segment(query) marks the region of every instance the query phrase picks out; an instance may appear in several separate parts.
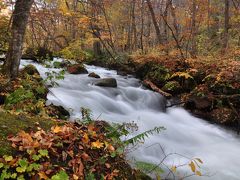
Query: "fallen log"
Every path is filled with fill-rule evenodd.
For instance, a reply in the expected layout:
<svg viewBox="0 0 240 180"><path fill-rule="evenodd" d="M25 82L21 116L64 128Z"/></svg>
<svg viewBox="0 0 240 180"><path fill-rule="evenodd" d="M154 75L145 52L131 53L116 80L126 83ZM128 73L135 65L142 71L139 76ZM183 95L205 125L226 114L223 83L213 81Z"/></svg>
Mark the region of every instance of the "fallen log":
<svg viewBox="0 0 240 180"><path fill-rule="evenodd" d="M153 83L149 80L145 80L144 79L143 84L148 87L152 90L156 92L157 92L163 96L167 98L171 98L172 96L172 95L166 92L165 92L159 88Z"/></svg>

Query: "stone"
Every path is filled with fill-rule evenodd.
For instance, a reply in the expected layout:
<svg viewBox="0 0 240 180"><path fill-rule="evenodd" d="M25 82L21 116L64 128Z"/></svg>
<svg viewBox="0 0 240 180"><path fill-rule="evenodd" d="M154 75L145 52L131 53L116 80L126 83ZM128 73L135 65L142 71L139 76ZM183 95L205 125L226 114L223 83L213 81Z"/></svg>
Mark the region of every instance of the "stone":
<svg viewBox="0 0 240 180"><path fill-rule="evenodd" d="M94 78L99 78L101 77L97 74L93 72L91 73L87 76Z"/></svg>
<svg viewBox="0 0 240 180"><path fill-rule="evenodd" d="M185 104L185 107L188 109L194 110L194 109L207 111L211 109L212 103L212 102L209 98L205 97L192 96L192 98L191 96Z"/></svg>
<svg viewBox="0 0 240 180"><path fill-rule="evenodd" d="M117 75L123 76L127 76L128 75L127 72L123 71L117 71Z"/></svg>
<svg viewBox="0 0 240 180"><path fill-rule="evenodd" d="M55 117L65 120L69 118L70 117L70 113L63 107L62 106L58 106L51 104L48 106L47 107L47 114L51 117Z"/></svg>
<svg viewBox="0 0 240 180"><path fill-rule="evenodd" d="M167 82L163 87L162 90L172 94L177 94L181 93L182 89L181 84L180 86L179 82L175 81L171 81Z"/></svg>
<svg viewBox="0 0 240 180"><path fill-rule="evenodd" d="M35 66L34 66L30 64L30 65L25 66L23 70L22 69L23 73L27 73L29 75L34 75L35 74L40 75L38 71Z"/></svg>
<svg viewBox="0 0 240 180"><path fill-rule="evenodd" d="M102 79L95 83L96 86L109 87L117 87L117 83L116 79L112 78L105 78L103 79Z"/></svg>
<svg viewBox="0 0 240 180"><path fill-rule="evenodd" d="M67 67L67 71L71 74L88 74L88 72L83 65L79 64L74 64L76 65L72 65Z"/></svg>

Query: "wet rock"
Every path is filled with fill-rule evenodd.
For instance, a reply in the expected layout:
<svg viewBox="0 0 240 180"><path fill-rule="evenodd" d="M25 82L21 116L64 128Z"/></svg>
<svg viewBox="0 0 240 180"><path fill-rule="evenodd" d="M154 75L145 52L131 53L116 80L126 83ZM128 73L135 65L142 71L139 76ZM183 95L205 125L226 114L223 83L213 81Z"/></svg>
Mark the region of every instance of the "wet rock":
<svg viewBox="0 0 240 180"><path fill-rule="evenodd" d="M71 74L88 74L88 72L84 66L80 64L74 64L76 65L72 65L67 67L67 71Z"/></svg>
<svg viewBox="0 0 240 180"><path fill-rule="evenodd" d="M38 71L35 66L34 66L30 64L31 65L28 65L25 67L24 68L22 71L22 72L27 74L30 75L34 75L35 74L40 75Z"/></svg>
<svg viewBox="0 0 240 180"><path fill-rule="evenodd" d="M97 74L93 72L91 73L87 76L94 78L99 78L101 77Z"/></svg>
<svg viewBox="0 0 240 180"><path fill-rule="evenodd" d="M112 78L105 78L100 80L96 83L95 84L96 86L109 87L117 87L117 83L116 79Z"/></svg>
<svg viewBox="0 0 240 180"><path fill-rule="evenodd" d="M67 119L70 117L70 113L65 109L63 109L65 108L61 106L57 106L52 104L46 107L47 111L47 113L50 117L54 117L66 120Z"/></svg>
<svg viewBox="0 0 240 180"><path fill-rule="evenodd" d="M22 56L22 59L28 60L32 60L36 62L41 63L45 61L46 60L53 60L53 52L52 52L49 50L43 47L33 48L32 49L31 47L26 49Z"/></svg>
<svg viewBox="0 0 240 180"><path fill-rule="evenodd" d="M177 81L181 86L183 91L188 92L189 92L195 88L196 84L196 83L193 77L187 72L176 72L169 78L173 81Z"/></svg>
<svg viewBox="0 0 240 180"><path fill-rule="evenodd" d="M128 75L127 72L123 71L117 71L117 75L123 76L127 76Z"/></svg>
<svg viewBox="0 0 240 180"><path fill-rule="evenodd" d="M188 109L195 110L193 109L202 110L210 110L210 109L212 105L212 101L206 97L201 97L193 96L189 98L185 105L186 108Z"/></svg>

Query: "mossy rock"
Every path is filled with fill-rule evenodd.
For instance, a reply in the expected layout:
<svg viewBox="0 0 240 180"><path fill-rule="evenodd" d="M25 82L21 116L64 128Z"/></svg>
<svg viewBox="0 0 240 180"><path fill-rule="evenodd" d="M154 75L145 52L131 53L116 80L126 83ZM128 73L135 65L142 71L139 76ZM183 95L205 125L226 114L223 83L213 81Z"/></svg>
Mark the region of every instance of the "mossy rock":
<svg viewBox="0 0 240 180"><path fill-rule="evenodd" d="M201 70L193 69L189 69L188 74L189 72L189 76L190 74L196 82L197 84L201 84L202 83L204 78L205 78L206 74L207 73Z"/></svg>
<svg viewBox="0 0 240 180"><path fill-rule="evenodd" d="M171 94L180 94L182 92L182 88L180 84L178 83L180 82L174 81L170 81L166 83L162 89L162 90L167 92Z"/></svg>
<svg viewBox="0 0 240 180"><path fill-rule="evenodd" d="M155 84L160 87L164 85L167 81L170 76L169 70L163 66L160 65L153 62L148 62L139 67L138 68L136 72L136 76L141 79L147 79L151 80Z"/></svg>
<svg viewBox="0 0 240 180"><path fill-rule="evenodd" d="M56 106L52 104L48 106L47 105L46 110L47 114L51 117L57 118L65 120L69 118L70 117L70 113L65 109L63 108L65 107L60 106Z"/></svg>
<svg viewBox="0 0 240 180"><path fill-rule="evenodd" d="M194 76L192 76L187 72L175 72L169 79L173 81L177 81L181 86L184 91L189 92L195 88L196 87L196 83L193 77Z"/></svg>
<svg viewBox="0 0 240 180"><path fill-rule="evenodd" d="M136 76L141 79L145 79L144 78L148 73L149 72L150 72L152 66L154 65L153 62L148 62L144 64L139 65L141 66L136 67Z"/></svg>
<svg viewBox="0 0 240 180"><path fill-rule="evenodd" d="M28 64L30 65L25 66L23 70L22 69L23 75L25 73L29 75L34 75L35 74L40 75L37 69L34 65Z"/></svg>
<svg viewBox="0 0 240 180"><path fill-rule="evenodd" d="M53 60L53 52L46 48L42 47L37 47L39 48L30 48L26 49L23 55L22 54L22 59L32 60L38 62L42 63L45 60Z"/></svg>

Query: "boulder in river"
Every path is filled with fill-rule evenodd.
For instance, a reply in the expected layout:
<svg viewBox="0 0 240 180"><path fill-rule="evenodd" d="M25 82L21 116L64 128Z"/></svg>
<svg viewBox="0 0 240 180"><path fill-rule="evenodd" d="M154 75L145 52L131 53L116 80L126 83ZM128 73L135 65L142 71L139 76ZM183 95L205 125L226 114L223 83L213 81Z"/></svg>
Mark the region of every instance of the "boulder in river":
<svg viewBox="0 0 240 180"><path fill-rule="evenodd" d="M47 114L51 117L55 117L65 120L69 118L70 117L70 113L65 109L63 109L65 108L61 106L57 106L52 104L48 106L47 107Z"/></svg>
<svg viewBox="0 0 240 180"><path fill-rule="evenodd" d="M29 75L34 75L35 74L40 75L37 69L34 65L28 64L30 65L25 66L23 70L22 69L23 73L25 73Z"/></svg>
<svg viewBox="0 0 240 180"><path fill-rule="evenodd" d="M204 111L208 111L210 110L212 105L212 101L209 98L205 97L192 96L192 98L191 96L185 104L185 107L188 109L193 110L195 109Z"/></svg>
<svg viewBox="0 0 240 180"><path fill-rule="evenodd" d="M127 76L127 72L123 71L117 71L117 75L126 76Z"/></svg>
<svg viewBox="0 0 240 180"><path fill-rule="evenodd" d="M99 78L101 77L97 74L93 72L91 73L87 76L94 78Z"/></svg>
<svg viewBox="0 0 240 180"><path fill-rule="evenodd" d="M105 78L103 79L102 79L95 83L96 86L109 87L117 87L117 83L116 79L112 78Z"/></svg>
<svg viewBox="0 0 240 180"><path fill-rule="evenodd" d="M67 67L67 71L71 74L88 74L88 72L84 66L80 64L74 64L76 65L72 65Z"/></svg>

